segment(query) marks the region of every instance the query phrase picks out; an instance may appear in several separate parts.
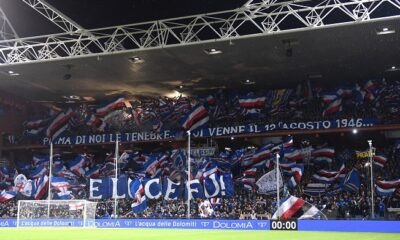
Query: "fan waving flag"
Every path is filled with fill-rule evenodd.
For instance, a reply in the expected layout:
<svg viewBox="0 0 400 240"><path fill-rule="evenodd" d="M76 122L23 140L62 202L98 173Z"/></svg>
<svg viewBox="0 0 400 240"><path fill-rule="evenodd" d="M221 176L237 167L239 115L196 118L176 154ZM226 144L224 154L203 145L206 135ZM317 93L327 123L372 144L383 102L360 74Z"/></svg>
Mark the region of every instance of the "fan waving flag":
<svg viewBox="0 0 400 240"><path fill-rule="evenodd" d="M340 112L342 111L342 98L339 97L329 104L324 110L322 114L324 116L325 116Z"/></svg>
<svg viewBox="0 0 400 240"><path fill-rule="evenodd" d="M126 106L125 101L126 100L122 97L118 97L120 98L117 98L107 102L105 102L101 104L96 107L96 114L99 116L104 116L108 113L110 112Z"/></svg>
<svg viewBox="0 0 400 240"><path fill-rule="evenodd" d="M209 120L209 116L207 110L203 105L199 104L191 109L181 120L181 125L184 129L189 130L193 130L203 126L207 124Z"/></svg>
<svg viewBox="0 0 400 240"><path fill-rule="evenodd" d="M140 179L138 178L137 177L130 187L130 190L131 192L134 196L133 202L131 206L134 213L140 213L144 211L147 207L147 201L143 186Z"/></svg>
<svg viewBox="0 0 400 240"><path fill-rule="evenodd" d="M396 188L383 188L377 185L376 186L376 193L381 196L386 196L388 197L393 195L393 194L396 190Z"/></svg>
<svg viewBox="0 0 400 240"><path fill-rule="evenodd" d="M376 183L378 186L384 189L393 188L400 188L400 179L396 179L398 180L385 181L387 180L377 180Z"/></svg>
<svg viewBox="0 0 400 240"><path fill-rule="evenodd" d="M380 167L384 167L384 166L387 161L387 157L383 155L375 155L373 158L373 163L378 166Z"/></svg>
<svg viewBox="0 0 400 240"><path fill-rule="evenodd" d="M331 157L335 155L335 149L332 147L324 147L317 149L313 151L312 152L312 156L315 157L325 156L326 157Z"/></svg>
<svg viewBox="0 0 400 240"><path fill-rule="evenodd" d="M40 200L47 192L49 185L49 178L46 176L48 175L42 175L41 178L36 179L33 186L34 190L33 189L34 195L35 200Z"/></svg>
<svg viewBox="0 0 400 240"><path fill-rule="evenodd" d="M344 181L344 183L342 187L343 190L349 191L356 192L359 190L361 183L360 179L360 175L358 171L356 169L352 169L347 175Z"/></svg>
<svg viewBox="0 0 400 240"><path fill-rule="evenodd" d="M239 99L239 103L240 107L245 108L252 108L261 107L265 106L266 98L266 97L247 96L246 96L241 96Z"/></svg>
<svg viewBox="0 0 400 240"><path fill-rule="evenodd" d="M326 219L326 216L317 208L311 204L307 202L302 199L292 196L291 196L284 201L283 201L275 213L272 217L272 219L279 219L283 220L292 219L315 219L322 218Z"/></svg>
<svg viewBox="0 0 400 240"><path fill-rule="evenodd" d="M16 192L12 192L3 190L4 191L0 192L0 203L3 203L15 197L17 193Z"/></svg>
<svg viewBox="0 0 400 240"><path fill-rule="evenodd" d="M69 120L73 117L74 113L72 110L73 109L68 109L68 111L59 113L51 122L46 131L46 133L47 137L51 137L54 139L64 132L68 127L69 123Z"/></svg>

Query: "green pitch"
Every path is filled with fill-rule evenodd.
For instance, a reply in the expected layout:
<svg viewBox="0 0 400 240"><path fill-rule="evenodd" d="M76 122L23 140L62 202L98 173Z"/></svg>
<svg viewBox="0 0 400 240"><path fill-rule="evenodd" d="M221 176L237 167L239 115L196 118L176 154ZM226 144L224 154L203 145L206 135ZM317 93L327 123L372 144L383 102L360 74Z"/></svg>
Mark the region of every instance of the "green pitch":
<svg viewBox="0 0 400 240"><path fill-rule="evenodd" d="M361 233L327 232L306 232L284 231L247 231L201 230L182 230L160 229L89 229L67 228L1 228L0 233L1 239L8 240L140 240L230 240L256 240L260 239L273 240L354 240L400 240L400 234L378 233Z"/></svg>

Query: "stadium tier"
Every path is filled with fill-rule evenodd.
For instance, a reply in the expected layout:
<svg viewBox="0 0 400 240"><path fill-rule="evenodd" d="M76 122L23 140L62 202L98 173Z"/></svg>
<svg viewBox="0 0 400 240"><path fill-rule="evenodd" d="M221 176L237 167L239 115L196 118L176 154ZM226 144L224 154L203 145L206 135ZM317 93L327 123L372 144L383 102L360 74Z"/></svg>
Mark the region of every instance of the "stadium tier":
<svg viewBox="0 0 400 240"><path fill-rule="evenodd" d="M400 231L400 69L399 27L400 2L393 0L351 0L295 1L273 0L201 1L200 6L187 0L163 2L136 0L107 1L97 0L96 6L88 0L81 0L79 6L71 1L21 0L0 2L0 233L4 239L68 239L129 239L133 237L149 239L274 239L398 239ZM20 23L16 9L25 9L28 16L35 20L35 27ZM106 13L112 9L119 13L110 18ZM167 20L154 20L156 13ZM194 15L183 17L181 10ZM109 23L125 24L109 28ZM243 232L230 230L261 230ZM116 228L131 228L116 232ZM269 230L281 230L281 235ZM322 233L327 231L344 233Z"/></svg>
<svg viewBox="0 0 400 240"><path fill-rule="evenodd" d="M14 167L6 166L1 168L2 181L1 186L2 217L17 217L17 201L23 199L46 199L49 193L48 188L50 183L51 200L86 199L97 202L96 218L115 218L114 207L117 198L117 216L121 218L186 218L187 208L186 199L190 188L191 207L190 217L197 218L238 219L270 219L276 211L276 177L275 168L278 155L283 182L280 190L283 197L296 196L317 208L310 214L302 218L323 219L371 219L370 178L370 153L366 142L360 137L342 144L334 141L338 136L327 135L309 138L298 136L286 136L279 142L256 145L250 141L230 140L218 146L205 147L200 144L192 146L191 157L190 187L187 187L188 154L185 148L171 149L152 151L124 149L116 155L111 149L96 147L89 152L76 154L59 149L60 152L52 156L51 180L49 178L50 162L49 155L38 152L32 155L30 151L20 154L21 158L13 161ZM374 173L374 191L376 195L374 202L376 218L387 219L397 219L396 215L387 210L399 207L400 182L398 173L400 157L400 140L377 143L372 158ZM304 212L300 213L293 212L288 218L295 216L301 219ZM297 202L288 198L289 207ZM234 144L243 146L235 150Z"/></svg>

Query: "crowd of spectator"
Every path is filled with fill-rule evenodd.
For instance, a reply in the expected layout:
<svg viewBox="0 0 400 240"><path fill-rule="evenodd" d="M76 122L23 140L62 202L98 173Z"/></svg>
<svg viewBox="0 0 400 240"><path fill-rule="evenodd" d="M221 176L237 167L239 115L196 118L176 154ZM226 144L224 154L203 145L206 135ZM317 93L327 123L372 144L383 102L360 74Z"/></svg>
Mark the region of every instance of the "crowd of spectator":
<svg viewBox="0 0 400 240"><path fill-rule="evenodd" d="M385 124L400 123L399 110L400 97L398 93L400 86L400 82L387 82L383 80L375 80L360 84L353 84L336 88L313 87L311 95L305 95L301 88L270 90L260 90L256 92L220 91L204 95L193 95L189 97L182 96L175 98L140 96L124 96L125 104L119 105L104 116L99 116L96 109L103 105L99 103L95 104L79 103L63 105L58 106L64 112L71 108L74 114L68 123L68 126L63 134L69 136L102 133L129 132L172 130L183 130L180 121L191 108L199 104L205 105L210 119L207 125L211 127L256 123L270 123L300 121L317 121L329 119L348 118L372 118L377 119L379 124ZM59 113L51 108L46 115L42 112L29 114L32 118L24 122L25 132L20 136L15 136L14 144L18 143L24 144L37 142L46 135L46 128ZM264 103L253 108L247 108L240 105L239 100L248 97L265 97ZM325 97L332 92L340 101L340 108L333 111L326 111L332 102L327 101ZM39 120L43 122L39 124L28 124Z"/></svg>

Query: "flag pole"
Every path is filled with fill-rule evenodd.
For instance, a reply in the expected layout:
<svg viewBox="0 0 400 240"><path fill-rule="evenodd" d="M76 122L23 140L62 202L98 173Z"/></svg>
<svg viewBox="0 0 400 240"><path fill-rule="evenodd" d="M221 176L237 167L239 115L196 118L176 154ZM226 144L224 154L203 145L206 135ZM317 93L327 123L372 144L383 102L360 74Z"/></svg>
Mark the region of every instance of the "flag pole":
<svg viewBox="0 0 400 240"><path fill-rule="evenodd" d="M115 152L115 178L117 182L118 176L118 162L119 148L119 144L118 137L116 137ZM117 218L117 207L118 201L117 203L117 198L115 198L114 201L114 218Z"/></svg>
<svg viewBox="0 0 400 240"><path fill-rule="evenodd" d="M191 198L190 200L191 195L190 188L191 168L190 154L191 134L190 130L187 131L188 137L187 155L188 170L187 179L187 190L188 194L187 209L187 218L189 219L191 214L190 213L190 204Z"/></svg>
<svg viewBox="0 0 400 240"><path fill-rule="evenodd" d="M370 164L371 186L371 218L373 219L375 218L374 209L374 193L373 176L373 155L372 140L368 140L369 148L369 160Z"/></svg>
<svg viewBox="0 0 400 240"><path fill-rule="evenodd" d="M51 191L51 182L52 174L53 156L53 147L52 138L50 138L50 144L49 161L49 171L48 194L48 218L50 218L50 209Z"/></svg>
<svg viewBox="0 0 400 240"><path fill-rule="evenodd" d="M280 216L279 214L278 210L279 212L280 202L280 197L279 180L280 175L279 168L279 157L280 159L279 153L276 153L276 180L277 184L276 182L277 194L277 215L279 220Z"/></svg>

